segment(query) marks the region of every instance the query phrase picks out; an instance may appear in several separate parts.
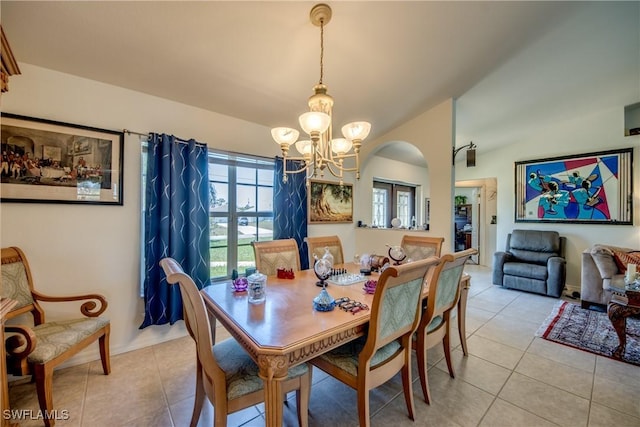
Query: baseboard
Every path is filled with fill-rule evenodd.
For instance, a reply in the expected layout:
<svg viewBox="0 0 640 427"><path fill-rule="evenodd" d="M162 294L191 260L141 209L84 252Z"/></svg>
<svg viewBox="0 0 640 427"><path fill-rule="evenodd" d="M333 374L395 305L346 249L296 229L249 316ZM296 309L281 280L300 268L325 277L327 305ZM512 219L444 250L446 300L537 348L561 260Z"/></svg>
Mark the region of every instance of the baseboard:
<svg viewBox="0 0 640 427"><path fill-rule="evenodd" d="M573 285L565 285L562 295L567 298L573 300L580 301L581 297L581 290L579 286Z"/></svg>

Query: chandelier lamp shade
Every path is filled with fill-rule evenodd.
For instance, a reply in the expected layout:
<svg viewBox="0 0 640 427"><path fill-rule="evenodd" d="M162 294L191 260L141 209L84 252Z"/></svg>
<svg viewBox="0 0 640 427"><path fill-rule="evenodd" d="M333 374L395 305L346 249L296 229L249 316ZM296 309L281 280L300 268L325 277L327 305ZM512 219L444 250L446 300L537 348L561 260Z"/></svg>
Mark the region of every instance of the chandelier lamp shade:
<svg viewBox="0 0 640 427"><path fill-rule="evenodd" d="M306 172L307 184L310 178L321 176L327 171L343 183L344 172L355 172L356 178L360 178L359 152L363 141L369 134L372 125L365 121L359 121L348 123L342 127L342 138L333 138L332 119L333 99L327 92L327 86L323 84L324 30L324 26L330 21L332 13L331 8L325 4L317 4L311 9L310 18L312 24L320 27L320 79L318 84L313 87L314 94L308 100L309 111L300 115L299 120L300 129L307 135L298 140L300 133L297 129L286 127L277 127L272 129L271 133L274 140L280 146L284 160L283 182L287 182L287 175ZM300 168L293 170L287 170L287 160L294 160L305 161ZM289 156L291 144L300 155L296 156ZM345 165L345 160L349 160L349 165Z"/></svg>

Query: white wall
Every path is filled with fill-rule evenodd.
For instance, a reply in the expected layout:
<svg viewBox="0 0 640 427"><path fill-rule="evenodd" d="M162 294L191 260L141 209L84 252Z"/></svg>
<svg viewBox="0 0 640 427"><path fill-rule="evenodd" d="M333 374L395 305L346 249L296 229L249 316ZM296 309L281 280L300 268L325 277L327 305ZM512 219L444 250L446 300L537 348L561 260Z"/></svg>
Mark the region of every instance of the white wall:
<svg viewBox="0 0 640 427"><path fill-rule="evenodd" d="M52 204L3 203L0 208L1 222L0 238L2 246L20 246L28 256L38 290L47 294L66 295L93 292L103 293L110 303L106 314L111 320L111 353L116 354L184 335L183 321L173 326L154 326L139 330L143 317L143 304L139 296L140 230L140 145L138 136L125 137L124 162L124 206L91 206ZM11 76L10 90L2 95L2 111L34 117L113 130L128 129L145 133L150 131L173 134L182 138L194 138L217 148L275 157L279 152L278 146L272 142L269 129L255 124L136 92L21 63L22 75ZM67 362L71 364L99 358L96 345ZM65 304L61 310L54 312L52 318L68 316L70 310L80 310Z"/></svg>
<svg viewBox="0 0 640 427"><path fill-rule="evenodd" d="M456 165L456 179L461 180L485 177L497 177L497 250L504 250L506 235L515 228L526 229L555 230L567 238L567 287L579 290L580 284L581 252L596 243L604 243L640 249L640 170L638 166L638 148L640 136L625 137L623 131L623 106L613 108L604 108L589 115L556 122L552 125L528 134L519 141L507 147L477 156L476 168L467 168L460 164ZM514 223L514 200L515 196L514 175L514 162L572 154L586 153L628 147L634 147L634 208L634 225L601 225L538 223Z"/></svg>
<svg viewBox="0 0 640 427"><path fill-rule="evenodd" d="M429 174L429 181L421 184L429 189L431 204L430 231L421 232L431 236L446 237L441 252L446 253L452 249L453 187L453 169L451 158L453 143L453 100L449 99L375 140L363 145L362 156L366 165L378 149L392 141L404 141L416 146L421 152L426 161ZM391 244L389 230L359 229L355 241L357 254L373 252L372 245L378 253L386 243ZM354 207L354 219L371 218L372 194L370 186L358 186L354 192L359 204ZM373 176L375 172L367 171ZM401 241L397 237L396 244Z"/></svg>

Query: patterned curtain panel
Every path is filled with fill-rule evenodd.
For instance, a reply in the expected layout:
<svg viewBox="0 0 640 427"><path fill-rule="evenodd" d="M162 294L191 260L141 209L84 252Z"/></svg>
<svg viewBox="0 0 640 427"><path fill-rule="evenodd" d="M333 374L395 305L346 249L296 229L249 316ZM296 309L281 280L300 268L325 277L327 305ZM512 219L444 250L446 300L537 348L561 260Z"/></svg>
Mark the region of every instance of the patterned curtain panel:
<svg viewBox="0 0 640 427"><path fill-rule="evenodd" d="M277 156L275 160L274 179L274 220L273 239L294 238L298 245L302 269L308 269L308 259L306 243L303 242L307 235L307 200L306 177L305 173L293 174L289 174L287 183L282 183L283 173L283 159ZM295 170L301 167L302 162L288 160L287 166L287 170Z"/></svg>
<svg viewBox="0 0 640 427"><path fill-rule="evenodd" d="M145 318L139 329L152 325L172 324L183 318L182 302L178 286L169 285L159 263L162 258L170 257L179 262L200 288L208 284L210 279L208 155L206 145L198 143L192 139L187 142L181 141L170 135L151 134L148 149L145 214L145 231L144 236L145 258L144 297L145 307Z"/></svg>

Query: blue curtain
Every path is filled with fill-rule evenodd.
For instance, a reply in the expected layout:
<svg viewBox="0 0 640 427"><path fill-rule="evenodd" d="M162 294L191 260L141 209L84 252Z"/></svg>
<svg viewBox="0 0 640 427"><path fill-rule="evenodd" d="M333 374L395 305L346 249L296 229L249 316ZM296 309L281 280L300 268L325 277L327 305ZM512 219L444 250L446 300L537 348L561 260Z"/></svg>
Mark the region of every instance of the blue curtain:
<svg viewBox="0 0 640 427"><path fill-rule="evenodd" d="M276 157L275 161L274 178L274 214L273 239L294 238L297 242L300 254L301 265L302 269L308 269L308 255L306 243L303 241L307 236L307 200L306 177L306 173L291 174L287 175L287 183L282 182L284 165L282 157ZM303 162L287 160L287 170L296 170L300 168Z"/></svg>
<svg viewBox="0 0 640 427"><path fill-rule="evenodd" d="M183 318L182 302L178 286L169 285L159 263L162 258L171 257L177 260L200 288L208 285L210 277L209 232L209 201L208 158L206 145L198 143L194 140L182 141L170 135L151 133L148 147L147 176L145 194L146 199L144 228L145 266L144 291L145 317L140 329L151 325L172 324Z"/></svg>

